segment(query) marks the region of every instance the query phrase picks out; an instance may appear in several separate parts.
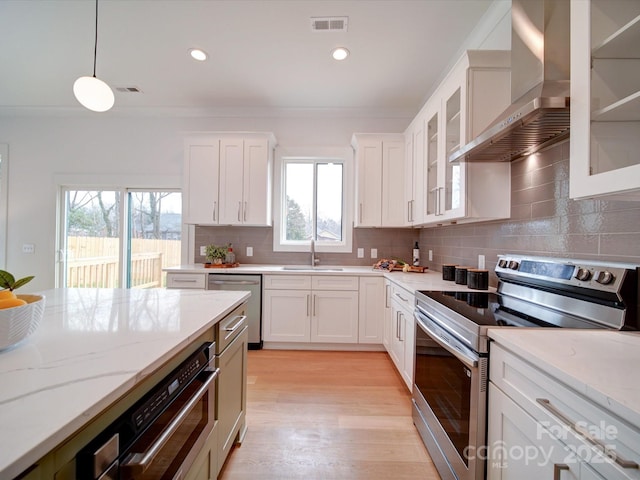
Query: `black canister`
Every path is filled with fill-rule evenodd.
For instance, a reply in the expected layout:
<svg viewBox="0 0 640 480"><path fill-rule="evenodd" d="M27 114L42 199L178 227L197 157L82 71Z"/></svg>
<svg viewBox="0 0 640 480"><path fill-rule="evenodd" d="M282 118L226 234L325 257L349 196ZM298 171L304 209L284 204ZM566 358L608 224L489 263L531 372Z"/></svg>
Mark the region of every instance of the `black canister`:
<svg viewBox="0 0 640 480"><path fill-rule="evenodd" d="M463 266L456 266L455 269L455 282L456 284L465 285L467 284L467 274L469 267Z"/></svg>
<svg viewBox="0 0 640 480"><path fill-rule="evenodd" d="M472 289L481 290L488 290L488 279L489 275L487 270L475 269L469 269L467 272L467 284L468 288Z"/></svg>
<svg viewBox="0 0 640 480"><path fill-rule="evenodd" d="M457 265L453 264L443 264L442 267L442 279L448 281L455 281L455 269Z"/></svg>

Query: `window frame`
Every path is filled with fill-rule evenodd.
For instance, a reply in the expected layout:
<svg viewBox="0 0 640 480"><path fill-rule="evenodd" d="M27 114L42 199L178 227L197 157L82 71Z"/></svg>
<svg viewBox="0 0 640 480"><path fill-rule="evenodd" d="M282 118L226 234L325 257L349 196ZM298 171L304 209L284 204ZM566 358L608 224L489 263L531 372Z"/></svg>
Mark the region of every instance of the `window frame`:
<svg viewBox="0 0 640 480"><path fill-rule="evenodd" d="M284 211L287 205L285 195L285 163L292 161L306 161L310 163L325 163L329 161L343 164L342 190L343 194L342 217L342 243L315 241L315 251L329 253L352 253L353 249L353 181L353 152L352 148L330 147L305 147L285 148L277 147L275 152L274 171L274 203L273 252L310 252L310 241L284 242L283 234ZM314 230L318 227L314 222Z"/></svg>

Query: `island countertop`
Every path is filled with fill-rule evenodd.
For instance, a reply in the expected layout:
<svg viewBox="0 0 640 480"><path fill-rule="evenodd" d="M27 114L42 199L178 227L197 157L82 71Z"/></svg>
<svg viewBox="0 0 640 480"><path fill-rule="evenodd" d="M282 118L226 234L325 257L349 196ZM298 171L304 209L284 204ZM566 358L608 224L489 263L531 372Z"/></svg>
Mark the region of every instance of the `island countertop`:
<svg viewBox="0 0 640 480"><path fill-rule="evenodd" d="M249 297L249 292L149 289L56 289L42 292L46 303L44 316L38 330L15 347L0 352L0 473L0 478L13 478L54 448L196 339Z"/></svg>

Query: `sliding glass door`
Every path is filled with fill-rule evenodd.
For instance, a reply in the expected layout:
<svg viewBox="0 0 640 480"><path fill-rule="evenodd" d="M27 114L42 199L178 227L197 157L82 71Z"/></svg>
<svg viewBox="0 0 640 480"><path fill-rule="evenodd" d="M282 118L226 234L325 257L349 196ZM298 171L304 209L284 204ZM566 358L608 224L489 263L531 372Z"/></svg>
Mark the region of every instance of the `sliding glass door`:
<svg viewBox="0 0 640 480"><path fill-rule="evenodd" d="M143 288L162 287L166 285L166 275L162 272L163 268L180 265L181 212L181 193L177 191L166 191L123 189L106 189L100 190L63 188L60 205L60 242L57 286L63 287L102 288Z"/></svg>

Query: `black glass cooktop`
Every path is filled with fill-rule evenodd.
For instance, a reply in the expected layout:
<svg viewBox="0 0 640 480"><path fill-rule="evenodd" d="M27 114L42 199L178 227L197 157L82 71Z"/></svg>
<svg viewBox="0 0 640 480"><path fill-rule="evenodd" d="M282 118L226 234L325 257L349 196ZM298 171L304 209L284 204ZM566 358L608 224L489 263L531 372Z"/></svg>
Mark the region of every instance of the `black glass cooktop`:
<svg viewBox="0 0 640 480"><path fill-rule="evenodd" d="M509 299L501 295L492 292L444 291L419 291L419 293L435 301L441 306L445 307L463 316L475 324L483 326L554 326L554 325L517 310Z"/></svg>

